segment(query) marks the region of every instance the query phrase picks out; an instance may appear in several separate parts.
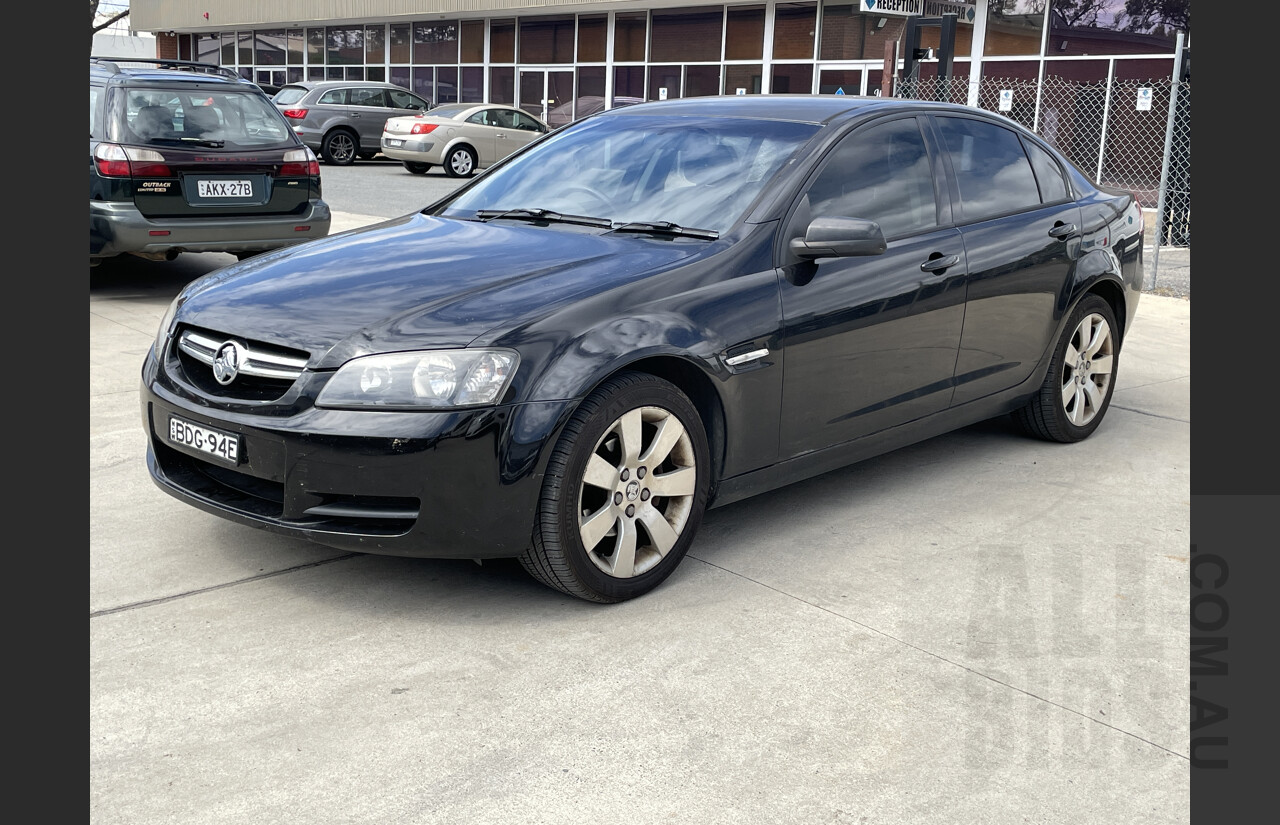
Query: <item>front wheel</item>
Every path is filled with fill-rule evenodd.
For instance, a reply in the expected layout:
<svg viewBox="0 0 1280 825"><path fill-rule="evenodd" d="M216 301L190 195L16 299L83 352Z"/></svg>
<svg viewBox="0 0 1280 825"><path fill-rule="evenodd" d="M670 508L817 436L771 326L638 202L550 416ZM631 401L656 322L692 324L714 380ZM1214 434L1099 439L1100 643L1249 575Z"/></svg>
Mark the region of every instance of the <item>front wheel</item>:
<svg viewBox="0 0 1280 825"><path fill-rule="evenodd" d="M338 166L344 166L351 165L357 157L358 144L355 135L343 129L336 129L324 137L322 145L322 155L326 162Z"/></svg>
<svg viewBox="0 0 1280 825"><path fill-rule="evenodd" d="M408 161L404 161L403 164L405 169L411 173L417 175L426 174L430 168L430 163Z"/></svg>
<svg viewBox="0 0 1280 825"><path fill-rule="evenodd" d="M710 472L709 450L701 419L691 402L677 387L661 379L640 373L623 373L608 380L586 398L568 422L550 458L541 494L531 548L520 557L521 564L535 579L562 592L589 601L614 604L652 591L673 572L690 547L706 506Z"/></svg>
<svg viewBox="0 0 1280 825"><path fill-rule="evenodd" d="M443 165L446 173L449 177L460 178L470 177L474 174L477 161L477 157L473 149L466 146L459 146L449 151Z"/></svg>
<svg viewBox="0 0 1280 825"><path fill-rule="evenodd" d="M1058 343L1045 380L1036 396L1024 407L1014 413L1014 419L1028 434L1047 440L1065 443L1077 442L1089 436L1100 424L1109 406L1115 383L1119 349L1116 320L1110 304L1099 296L1091 294L1083 299L1072 314Z"/></svg>

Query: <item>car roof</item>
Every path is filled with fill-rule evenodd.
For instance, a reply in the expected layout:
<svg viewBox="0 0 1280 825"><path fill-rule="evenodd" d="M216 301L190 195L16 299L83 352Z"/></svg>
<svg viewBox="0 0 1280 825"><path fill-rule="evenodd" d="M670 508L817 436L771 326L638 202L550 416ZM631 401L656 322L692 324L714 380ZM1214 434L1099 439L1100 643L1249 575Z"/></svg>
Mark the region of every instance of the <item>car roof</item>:
<svg viewBox="0 0 1280 825"><path fill-rule="evenodd" d="M875 111L916 110L930 108L970 112L978 111L963 105L903 98L891 98L871 96L797 94L772 94L768 95L725 95L651 101L615 108L599 114L622 117L665 115L744 117L822 123L844 116Z"/></svg>
<svg viewBox="0 0 1280 825"><path fill-rule="evenodd" d="M179 82L195 82L256 87L231 69L204 62L131 57L109 57L91 56L90 61L90 79L108 82L114 79L129 80Z"/></svg>
<svg viewBox="0 0 1280 825"><path fill-rule="evenodd" d="M391 82L360 80L325 80L321 81L300 81L288 83L280 88L297 87L310 89L339 87L369 87L401 89L405 88Z"/></svg>

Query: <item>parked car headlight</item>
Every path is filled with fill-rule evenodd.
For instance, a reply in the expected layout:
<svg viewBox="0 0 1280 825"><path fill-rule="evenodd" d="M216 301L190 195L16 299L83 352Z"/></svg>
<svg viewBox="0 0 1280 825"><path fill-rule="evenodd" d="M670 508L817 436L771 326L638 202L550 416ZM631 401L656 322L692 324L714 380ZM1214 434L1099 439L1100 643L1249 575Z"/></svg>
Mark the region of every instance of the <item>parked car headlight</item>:
<svg viewBox="0 0 1280 825"><path fill-rule="evenodd" d="M323 388L315 403L320 407L440 408L481 406L496 403L510 383L519 362L519 356L515 351L494 349L467 349L380 354L353 359L342 366Z"/></svg>

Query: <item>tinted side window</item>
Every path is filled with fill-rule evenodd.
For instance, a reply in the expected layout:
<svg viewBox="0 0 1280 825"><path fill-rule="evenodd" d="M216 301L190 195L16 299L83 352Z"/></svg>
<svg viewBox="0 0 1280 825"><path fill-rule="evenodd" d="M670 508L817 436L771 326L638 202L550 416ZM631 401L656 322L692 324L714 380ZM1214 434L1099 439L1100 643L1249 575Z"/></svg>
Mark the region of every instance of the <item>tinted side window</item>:
<svg viewBox="0 0 1280 825"><path fill-rule="evenodd" d="M1025 148L1032 164L1039 187L1042 202L1051 203L1067 199L1069 191L1061 169L1048 153L1038 146L1028 141L1024 141Z"/></svg>
<svg viewBox="0 0 1280 825"><path fill-rule="evenodd" d="M347 89L332 89L323 93L317 101L318 104L345 104L347 99Z"/></svg>
<svg viewBox="0 0 1280 825"><path fill-rule="evenodd" d="M378 89L356 88L349 91L349 101L351 105L377 107L386 107L383 89Z"/></svg>
<svg viewBox="0 0 1280 825"><path fill-rule="evenodd" d="M998 125L968 118L938 117L937 121L959 185L962 219L970 221L1038 206L1041 202L1035 176L1017 133Z"/></svg>
<svg viewBox="0 0 1280 825"><path fill-rule="evenodd" d="M515 127L521 129L531 131L539 131L540 127L534 119L523 113L514 113L515 119Z"/></svg>
<svg viewBox="0 0 1280 825"><path fill-rule="evenodd" d="M102 137L101 130L102 124L100 123L99 106L103 93L103 88L100 86L91 85L89 90L90 98L90 137Z"/></svg>
<svg viewBox="0 0 1280 825"><path fill-rule="evenodd" d="M278 104L289 105L300 101L307 94L307 89L303 87L294 87L286 86L279 91L272 101Z"/></svg>
<svg viewBox="0 0 1280 825"><path fill-rule="evenodd" d="M811 217L844 216L877 221L886 237L891 238L937 227L934 183L927 151L916 118L905 118L859 130L844 139L827 160L809 190Z"/></svg>
<svg viewBox="0 0 1280 825"><path fill-rule="evenodd" d="M387 93L390 99L390 105L396 108L407 109L426 110L428 107L426 101L406 91L398 90L388 90Z"/></svg>

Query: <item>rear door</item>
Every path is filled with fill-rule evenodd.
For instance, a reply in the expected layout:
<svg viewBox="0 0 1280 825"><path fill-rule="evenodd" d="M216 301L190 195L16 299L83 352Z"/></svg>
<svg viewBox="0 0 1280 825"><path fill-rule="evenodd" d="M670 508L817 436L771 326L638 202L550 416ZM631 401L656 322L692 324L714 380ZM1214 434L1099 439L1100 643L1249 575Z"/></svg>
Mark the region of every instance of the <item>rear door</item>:
<svg viewBox="0 0 1280 825"><path fill-rule="evenodd" d="M1063 170L1047 151L1008 128L980 118L940 116L934 118L943 154L955 177L956 220L964 241L969 270L964 323L956 369L955 405L1012 387L1028 379L1054 336L1055 305L1062 300L1079 251L1081 214L1068 189Z"/></svg>
<svg viewBox="0 0 1280 825"><path fill-rule="evenodd" d="M361 151L373 151L379 148L384 125L388 118L398 113L389 105L385 90L381 88L370 88L356 87L348 90L348 112L352 125L358 130Z"/></svg>

